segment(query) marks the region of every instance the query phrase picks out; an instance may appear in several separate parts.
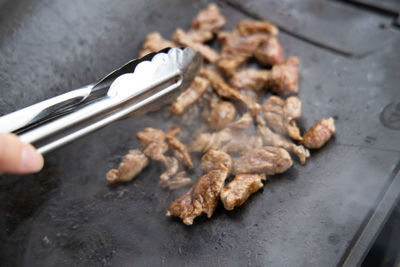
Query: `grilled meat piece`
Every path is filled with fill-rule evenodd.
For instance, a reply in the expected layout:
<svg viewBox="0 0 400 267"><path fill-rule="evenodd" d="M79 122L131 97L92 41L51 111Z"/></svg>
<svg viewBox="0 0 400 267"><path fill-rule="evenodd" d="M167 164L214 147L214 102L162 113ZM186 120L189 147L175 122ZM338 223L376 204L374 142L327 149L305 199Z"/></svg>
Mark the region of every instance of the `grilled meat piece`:
<svg viewBox="0 0 400 267"><path fill-rule="evenodd" d="M226 77L230 77L234 75L237 68L245 63L248 58L244 56L226 55L221 55L219 60L216 63L217 69Z"/></svg>
<svg viewBox="0 0 400 267"><path fill-rule="evenodd" d="M172 37L172 40L176 43L180 45L186 46L190 46L191 47L200 53L207 61L211 63L215 63L219 58L219 56L217 52L208 46L203 44L202 43L193 41L194 38L191 34L185 33L182 29L178 28Z"/></svg>
<svg viewBox="0 0 400 267"><path fill-rule="evenodd" d="M287 131L285 123L285 121L283 109L285 102L284 100L277 96L271 96L265 102L262 106L262 109L266 120L269 126L270 127L276 132L283 135L286 135Z"/></svg>
<svg viewBox="0 0 400 267"><path fill-rule="evenodd" d="M158 32L154 32L149 34L148 34L144 43L139 53L139 57L142 57L148 54L153 52L157 52L165 48L177 46L173 43L165 39Z"/></svg>
<svg viewBox="0 0 400 267"><path fill-rule="evenodd" d="M147 157L139 150L135 149L136 150L130 150L128 154L124 156L124 157L118 168L119 169L112 169L106 174L106 178L109 184L113 184L119 182L125 182L130 181L138 174L148 165L149 161Z"/></svg>
<svg viewBox="0 0 400 267"><path fill-rule="evenodd" d="M242 35L249 35L257 33L264 33L276 36L280 33L277 27L271 23L265 21L247 20L243 20L238 23L236 27L236 31Z"/></svg>
<svg viewBox="0 0 400 267"><path fill-rule="evenodd" d="M195 218L203 213L207 213L208 219L212 216L218 203L220 192L228 175L228 171L225 167L224 169L213 170L200 177L188 192L173 202L168 209L166 216L177 216L181 218L186 225L192 225Z"/></svg>
<svg viewBox="0 0 400 267"><path fill-rule="evenodd" d="M161 182L161 186L163 187L167 187L172 190L180 188L185 186L191 183L191 178L187 177L187 175L185 171L180 171L182 172L177 173L174 177L167 180Z"/></svg>
<svg viewBox="0 0 400 267"><path fill-rule="evenodd" d="M266 178L265 174L239 174L227 185L221 190L220 197L226 210L233 210L235 206L240 206L248 199L250 195L256 192L263 187L262 181L267 179Z"/></svg>
<svg viewBox="0 0 400 267"><path fill-rule="evenodd" d="M189 88L179 95L177 99L173 102L170 109L172 113L177 114L182 114L187 107L191 105L199 99L209 87L210 83L208 80L199 76L196 76L193 82Z"/></svg>
<svg viewBox="0 0 400 267"><path fill-rule="evenodd" d="M326 119L322 119L315 124L314 125L311 129L307 131L303 138L303 144L307 147L311 149L317 149L322 147L332 136L335 131L334 119L333 118L330 118Z"/></svg>
<svg viewBox="0 0 400 267"><path fill-rule="evenodd" d="M249 69L245 69L234 73L234 74L230 80L230 86L231 84L234 88L241 89L259 91L265 88L270 76L270 71L266 70Z"/></svg>
<svg viewBox="0 0 400 267"><path fill-rule="evenodd" d="M149 127L147 127L141 132L137 132L136 136L137 138L141 143L143 147L145 147L151 143L154 142L158 142L165 141L166 135L165 137L165 133L161 130Z"/></svg>
<svg viewBox="0 0 400 267"><path fill-rule="evenodd" d="M269 65L269 66L282 63L284 59L284 56L283 49L277 38L273 36L270 36L267 40L260 44L256 50L255 49L254 55L258 62L263 65Z"/></svg>
<svg viewBox="0 0 400 267"><path fill-rule="evenodd" d="M224 81L220 75L213 71L208 68L203 68L200 74L210 80L212 86L215 92L222 98L230 99L238 101L244 104L253 116L257 114L260 109L260 105L247 96L242 94L238 91L232 88Z"/></svg>
<svg viewBox="0 0 400 267"><path fill-rule="evenodd" d="M233 122L228 126L228 128L234 131L242 131L246 130L250 127L253 122L253 119L250 113L249 112L245 112L240 118Z"/></svg>
<svg viewBox="0 0 400 267"><path fill-rule="evenodd" d="M265 145L269 145L274 146L281 147L295 154L303 165L306 163L306 159L310 156L310 151L300 144L299 147L286 138L274 132L266 126L265 120L259 115L256 116L257 126L257 130L260 135L263 139Z"/></svg>
<svg viewBox="0 0 400 267"><path fill-rule="evenodd" d="M252 57L254 52L258 47L263 42L267 41L268 36L264 34L254 34L246 36L241 35L234 32L232 33L226 32L222 32L218 34L218 39L221 45L221 57L232 56L240 56L244 57L248 59Z"/></svg>
<svg viewBox="0 0 400 267"><path fill-rule="evenodd" d="M165 156L164 155L168 150L168 144L163 140L161 141L152 142L145 147L143 151L144 154L154 160L159 161L163 161Z"/></svg>
<svg viewBox="0 0 400 267"><path fill-rule="evenodd" d="M220 12L216 4L209 4L207 8L200 11L194 19L193 19L191 27L193 29L212 32L213 33L217 33L224 27L226 23L226 19L225 18Z"/></svg>
<svg viewBox="0 0 400 267"><path fill-rule="evenodd" d="M224 128L232 122L235 118L236 114L236 110L233 104L229 102L225 101L219 101L215 103L215 102L211 101L211 111L209 116L208 119L207 119L211 130L219 130Z"/></svg>
<svg viewBox="0 0 400 267"><path fill-rule="evenodd" d="M263 147L245 151L238 159L234 160L233 165L233 174L249 174L254 173L272 175L278 173L282 173L291 167L293 163L291 158L289 154L285 149L271 146L265 146Z"/></svg>
<svg viewBox="0 0 400 267"><path fill-rule="evenodd" d="M167 134L166 137L166 139L168 143L173 150L174 152L174 156L182 162L184 166L185 166L191 169L192 168L194 167L192 160L185 145L182 143L175 137L171 135Z"/></svg>
<svg viewBox="0 0 400 267"><path fill-rule="evenodd" d="M289 96L291 97L286 98L283 107L283 111L285 119L285 120L290 121L293 119L298 119L301 117L301 113L302 107L301 101L298 97L294 96Z"/></svg>
<svg viewBox="0 0 400 267"><path fill-rule="evenodd" d="M271 71L269 79L267 83L268 88L273 92L282 96L287 96L293 94L298 94L298 88L299 78L298 65L301 63L297 57L290 57L284 61L280 64L274 65Z"/></svg>
<svg viewBox="0 0 400 267"><path fill-rule="evenodd" d="M300 131L295 121L294 120L301 117L301 101L298 97L294 96L288 97L285 101L279 97L275 96L272 96L263 104L262 109L269 126L276 132L283 135L289 135L293 139L298 140L302 140L302 137L300 135Z"/></svg>
<svg viewBox="0 0 400 267"><path fill-rule="evenodd" d="M228 171L228 175L231 171L232 167L232 161L230 156L226 153L222 151L216 150L211 149L206 153L202 156L201 161L201 167L200 165L201 170L205 172L209 172L213 170L223 169L227 169Z"/></svg>
<svg viewBox="0 0 400 267"><path fill-rule="evenodd" d="M166 170L160 175L160 180L161 184L162 184L166 182L172 178L178 172L179 168L179 163L177 159L178 158L173 157L163 156L161 160L160 160Z"/></svg>

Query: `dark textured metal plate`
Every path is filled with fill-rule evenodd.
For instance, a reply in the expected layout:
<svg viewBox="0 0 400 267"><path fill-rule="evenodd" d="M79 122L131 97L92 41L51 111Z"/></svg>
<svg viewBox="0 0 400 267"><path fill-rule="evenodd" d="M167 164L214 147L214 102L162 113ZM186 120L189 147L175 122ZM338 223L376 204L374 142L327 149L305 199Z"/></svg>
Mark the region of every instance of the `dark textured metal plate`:
<svg viewBox="0 0 400 267"><path fill-rule="evenodd" d="M192 227L184 226L179 220L163 217L168 204L186 190L171 192L158 187L159 166L153 163L131 183L110 188L106 185L104 175L107 170L116 166L123 155L131 148L140 147L133 134L147 125L167 127L164 117L159 113L121 121L56 151L46 156L46 168L36 176L0 176L0 261L2 266L103 266L205 265L236 266L250 265L263 266L335 266L349 253L394 177L393 173L400 157L400 131L386 127L380 120L382 111L400 98L399 51L400 39L396 32L391 32L384 49L362 59L346 58L286 34L280 36L287 55L298 55L301 60L301 94L305 115L300 124L306 129L321 117L336 116L337 135L327 146L313 154L306 166L297 165L284 175L272 178L263 191L252 196L244 206L232 212L228 212L219 207L212 219L198 218ZM147 32L158 30L166 37L171 35L176 27L189 28L191 18L207 3L183 0L142 2L118 0L111 5L108 1L49 1L26 1L4 1L0 10L0 86L1 97L0 114L6 113L95 80L136 55ZM229 19L228 29L246 16L223 4L221 10ZM332 23L342 23L332 18Z"/></svg>
<svg viewBox="0 0 400 267"><path fill-rule="evenodd" d="M392 39L392 35L388 29L380 29L379 25L383 23L390 24L391 19L382 15L376 14L347 5L339 2L319 0L307 0L297 1L293 0L271 1L251 1L229 0L227 1L242 9L261 18L267 19L278 25L283 29L310 42L311 42L346 55L360 57L378 49L382 48Z"/></svg>

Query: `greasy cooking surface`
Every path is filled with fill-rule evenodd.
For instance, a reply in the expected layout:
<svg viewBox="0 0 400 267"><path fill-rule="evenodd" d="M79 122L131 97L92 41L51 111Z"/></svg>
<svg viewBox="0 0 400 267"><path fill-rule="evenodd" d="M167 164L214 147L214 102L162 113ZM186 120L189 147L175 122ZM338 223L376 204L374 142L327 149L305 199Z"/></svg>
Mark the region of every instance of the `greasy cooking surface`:
<svg viewBox="0 0 400 267"><path fill-rule="evenodd" d="M147 125L161 125L165 131L168 127L162 114L152 114L139 119L130 119L119 122L48 155L45 170L37 175L18 177L1 175L0 181L0 261L4 266L107 265L135 264L139 266L182 263L190 265L209 264L292 266L304 265L335 266L346 252L390 178L391 173L400 156L400 131L383 126L379 115L384 109L396 118L394 104L399 98L400 68L398 64L400 40L398 31L377 26L373 31L390 31L384 48L362 59L346 58L283 33L279 36L287 56L296 55L301 59L300 76L300 97L303 101L301 127L309 129L318 118L334 116L338 135L320 151L312 153L312 158L304 167L297 164L284 175L275 177L243 205L231 212L224 212L220 204L212 219L198 218L195 225L189 228L174 219L163 217L168 204L187 190L168 192L158 186L158 177L162 170L160 164L152 163L131 183L108 188L103 175L116 166L129 149L141 147L133 134ZM147 3L119 0L112 5L107 1L21 1L17 4L12 1L0 1L0 113L5 113L95 80L136 55L147 33L158 30L167 38L172 35L176 27L188 28L194 15L206 5L206 1L151 1ZM223 4L220 9L228 18L227 30L247 16ZM358 19L367 17L366 10L351 9L353 13L362 12ZM284 21L277 12L274 22ZM385 121L385 125L396 124L395 120Z"/></svg>

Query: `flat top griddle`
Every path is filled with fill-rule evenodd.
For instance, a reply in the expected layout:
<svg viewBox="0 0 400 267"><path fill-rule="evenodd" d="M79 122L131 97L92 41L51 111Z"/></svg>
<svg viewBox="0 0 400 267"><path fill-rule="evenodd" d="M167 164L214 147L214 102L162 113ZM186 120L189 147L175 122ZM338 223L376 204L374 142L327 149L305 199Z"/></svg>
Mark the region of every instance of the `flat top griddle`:
<svg viewBox="0 0 400 267"><path fill-rule="evenodd" d="M282 28L280 39L287 55L297 55L301 60L301 98L304 106L301 124L306 129L322 117L335 116L337 135L326 147L314 153L306 166L296 165L285 174L271 179L262 191L252 196L245 205L231 212L219 208L211 219L199 218L191 228L176 220L164 217L168 204L186 189L170 192L158 187L159 166L153 163L131 183L110 188L106 185L104 173L115 166L127 151L140 146L133 134L147 125L167 125L161 113L154 113L138 118L124 120L66 146L46 156L46 167L39 174L19 177L6 175L0 176L0 266L121 266L125 265L148 266L166 265L273 266L330 266L359 263L382 225L399 193L400 125L400 62L400 36L398 28L392 25L394 13L380 12L339 1L245 1L230 0L218 3L229 23L227 30L244 18L268 18ZM168 38L177 27L188 28L193 17L209 1L112 1L57 1L2 0L0 4L0 114L4 114L96 80L136 55L147 33L157 31Z"/></svg>

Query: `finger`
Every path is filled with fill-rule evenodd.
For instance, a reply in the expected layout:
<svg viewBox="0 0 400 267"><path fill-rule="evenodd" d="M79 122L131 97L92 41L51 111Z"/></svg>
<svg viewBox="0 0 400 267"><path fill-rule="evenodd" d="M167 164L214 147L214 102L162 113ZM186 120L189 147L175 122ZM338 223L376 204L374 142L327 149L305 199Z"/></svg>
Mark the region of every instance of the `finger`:
<svg viewBox="0 0 400 267"><path fill-rule="evenodd" d="M26 143L22 143L16 135L0 133L0 171L8 173L19 174L24 174L36 172L42 169L44 161L42 155L36 152L36 149L31 145Z"/></svg>

